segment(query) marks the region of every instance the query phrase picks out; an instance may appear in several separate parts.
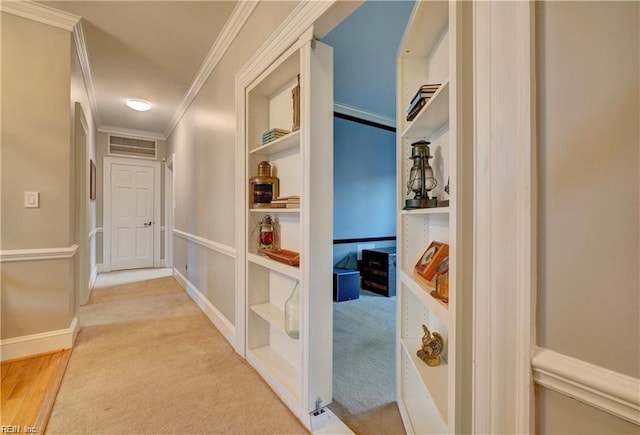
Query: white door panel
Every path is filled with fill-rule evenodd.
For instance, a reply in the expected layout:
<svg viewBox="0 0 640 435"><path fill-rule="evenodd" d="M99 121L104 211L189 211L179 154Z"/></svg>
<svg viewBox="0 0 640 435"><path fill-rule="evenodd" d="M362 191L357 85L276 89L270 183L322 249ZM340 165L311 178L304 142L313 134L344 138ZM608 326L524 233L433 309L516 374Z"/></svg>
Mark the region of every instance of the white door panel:
<svg viewBox="0 0 640 435"><path fill-rule="evenodd" d="M119 164L113 163L111 167L111 207L112 217L111 221L112 251L111 256L112 270L153 267L154 253L153 238L154 192L154 168L145 166L138 166L131 164Z"/></svg>

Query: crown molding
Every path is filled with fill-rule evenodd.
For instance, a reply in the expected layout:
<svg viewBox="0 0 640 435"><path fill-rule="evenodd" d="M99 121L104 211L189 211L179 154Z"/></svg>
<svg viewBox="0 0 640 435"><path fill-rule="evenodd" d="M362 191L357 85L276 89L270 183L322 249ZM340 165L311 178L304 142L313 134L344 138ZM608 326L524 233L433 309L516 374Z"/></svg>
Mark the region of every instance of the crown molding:
<svg viewBox="0 0 640 435"><path fill-rule="evenodd" d="M73 35L75 43L76 51L78 57L81 70L92 113L94 120L94 125L99 125L101 124L98 107L93 85L90 64L81 19L75 25L73 31Z"/></svg>
<svg viewBox="0 0 640 435"><path fill-rule="evenodd" d="M396 122L394 118L389 117L373 112L369 111L353 106L342 103L336 101L334 104L334 111L341 114L347 115L386 126L396 128Z"/></svg>
<svg viewBox="0 0 640 435"><path fill-rule="evenodd" d="M107 125L102 125L98 128L98 132L123 135L126 136L131 136L143 139L162 140L166 140L166 136L160 133L140 130L130 129L126 128Z"/></svg>
<svg viewBox="0 0 640 435"><path fill-rule="evenodd" d="M172 120L164 134L165 137L169 137L172 132L184 115L186 111L195 98L218 63L229 48L257 5L259 1L242 1L237 3L230 17L225 24L222 30L216 39L177 110Z"/></svg>
<svg viewBox="0 0 640 435"><path fill-rule="evenodd" d="M0 11L45 24L53 26L69 31L73 31L75 26L80 20L79 16L59 11L50 7L37 3L25 0L15 1L8 1L2 0L0 3Z"/></svg>

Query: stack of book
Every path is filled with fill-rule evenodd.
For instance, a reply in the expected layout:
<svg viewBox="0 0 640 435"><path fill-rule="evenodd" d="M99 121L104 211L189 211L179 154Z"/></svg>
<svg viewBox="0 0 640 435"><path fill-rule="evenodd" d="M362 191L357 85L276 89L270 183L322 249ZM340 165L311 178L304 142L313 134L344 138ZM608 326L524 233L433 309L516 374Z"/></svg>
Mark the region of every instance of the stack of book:
<svg viewBox="0 0 640 435"><path fill-rule="evenodd" d="M275 140L284 136L290 133L288 130L274 128L267 131L262 134L262 145L264 145Z"/></svg>
<svg viewBox="0 0 640 435"><path fill-rule="evenodd" d="M300 196L287 196L285 197L279 197L271 201L270 206L272 208L300 208Z"/></svg>
<svg viewBox="0 0 640 435"><path fill-rule="evenodd" d="M412 121L417 115L431 97L439 88L440 84L428 84L426 85L422 85L416 94L413 98L407 110L407 114L406 121Z"/></svg>

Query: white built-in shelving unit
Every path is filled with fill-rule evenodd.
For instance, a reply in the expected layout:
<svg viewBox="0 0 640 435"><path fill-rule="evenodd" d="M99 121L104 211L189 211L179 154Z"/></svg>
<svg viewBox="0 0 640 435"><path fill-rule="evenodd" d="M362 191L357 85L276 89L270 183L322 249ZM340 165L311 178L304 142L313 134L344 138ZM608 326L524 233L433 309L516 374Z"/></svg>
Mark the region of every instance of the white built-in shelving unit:
<svg viewBox="0 0 640 435"><path fill-rule="evenodd" d="M249 178L256 175L259 161L270 161L273 175L279 178L279 196L300 195L300 207L296 209L245 207L245 215L246 326L246 357L250 363L306 426L311 429L310 416L319 397L325 406L332 400L332 270L333 98L333 57L331 48L313 39L311 28L246 88L245 143L247 186ZM259 222L269 213L275 224L277 246L300 253L300 266L296 267L275 261L259 253ZM288 336L284 327L285 305L297 282L300 286L300 338L295 339ZM272 128L291 130L293 121L292 89L296 86L298 74L300 78L300 129L265 145L261 141L262 133Z"/></svg>
<svg viewBox="0 0 640 435"><path fill-rule="evenodd" d="M465 399L469 382L464 380L471 364L466 359L471 339L463 308L472 301L465 289L465 278L464 247L468 237L466 230L468 221L463 212L467 203L463 194L466 181L463 167L465 156L463 119L464 107L463 90L465 83L462 62L465 58L465 51L462 19L467 6L455 1L423 1L416 4L398 53L397 119L398 229L398 312L397 338L398 404L407 433L460 433L468 429L470 396ZM430 162L439 185L430 194L441 199L449 199L449 207L403 210L410 168L411 144L422 139L429 141L433 158ZM432 241L449 243L449 303L445 303L431 296L431 290L413 275L415 264ZM431 368L416 356L423 334L422 324L442 335L446 345L441 366ZM412 121L406 121L406 110L421 85L438 83L440 87ZM449 179L450 197L442 191Z"/></svg>

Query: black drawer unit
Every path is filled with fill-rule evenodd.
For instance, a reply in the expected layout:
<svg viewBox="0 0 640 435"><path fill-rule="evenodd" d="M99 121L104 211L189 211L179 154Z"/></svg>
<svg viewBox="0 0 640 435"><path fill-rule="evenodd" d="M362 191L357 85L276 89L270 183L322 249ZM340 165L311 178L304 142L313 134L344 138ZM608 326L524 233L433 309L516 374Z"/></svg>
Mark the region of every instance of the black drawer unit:
<svg viewBox="0 0 640 435"><path fill-rule="evenodd" d="M361 277L362 277L361 284L362 288L388 297L396 295L396 247L382 248L366 250L362 250Z"/></svg>

